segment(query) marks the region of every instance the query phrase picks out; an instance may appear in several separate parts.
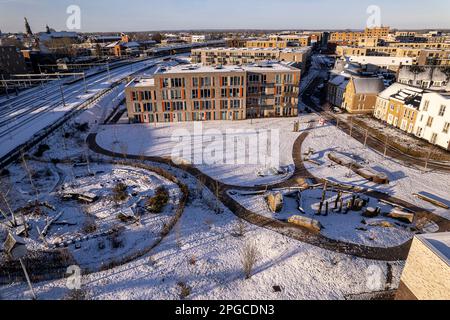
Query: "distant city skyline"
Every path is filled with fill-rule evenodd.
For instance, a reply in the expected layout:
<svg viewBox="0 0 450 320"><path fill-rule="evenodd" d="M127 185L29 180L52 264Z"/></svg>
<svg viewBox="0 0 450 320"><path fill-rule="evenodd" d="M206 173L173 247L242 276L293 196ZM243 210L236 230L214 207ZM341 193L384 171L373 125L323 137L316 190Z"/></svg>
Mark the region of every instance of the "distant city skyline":
<svg viewBox="0 0 450 320"><path fill-rule="evenodd" d="M0 31L5 32L24 32L24 17L27 17L33 32L43 32L47 24L55 30L68 30L66 22L69 17L66 9L72 5L78 5L81 11L81 29L73 30L79 32L119 32L168 30L239 29L364 29L369 16L366 9L372 5L380 7L381 24L400 29L450 29L450 2L439 0L420 1L416 0L380 0L376 1L370 0L318 0L313 2L304 0L248 0L244 1L232 0L166 0L162 1L146 0L123 1L109 0L99 0L93 1L81 0L0 0Z"/></svg>

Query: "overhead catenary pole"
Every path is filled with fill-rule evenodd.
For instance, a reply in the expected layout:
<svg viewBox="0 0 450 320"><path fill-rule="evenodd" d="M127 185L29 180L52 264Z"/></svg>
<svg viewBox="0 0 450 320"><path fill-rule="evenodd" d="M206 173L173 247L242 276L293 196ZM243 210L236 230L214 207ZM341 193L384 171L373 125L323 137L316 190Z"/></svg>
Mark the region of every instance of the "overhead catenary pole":
<svg viewBox="0 0 450 320"><path fill-rule="evenodd" d="M61 83L60 85L60 89L62 102L64 107L66 106L64 95L64 93Z"/></svg>
<svg viewBox="0 0 450 320"><path fill-rule="evenodd" d="M367 142L369 133L369 129L366 129L366 131L364 143L364 147L368 146L367 145Z"/></svg>
<svg viewBox="0 0 450 320"><path fill-rule="evenodd" d="M7 97L8 101L10 97L9 98L8 85L4 78L4 76L2 73L2 83L4 84Z"/></svg>
<svg viewBox="0 0 450 320"><path fill-rule="evenodd" d="M83 82L86 94L88 91L86 80L85 72L83 72Z"/></svg>

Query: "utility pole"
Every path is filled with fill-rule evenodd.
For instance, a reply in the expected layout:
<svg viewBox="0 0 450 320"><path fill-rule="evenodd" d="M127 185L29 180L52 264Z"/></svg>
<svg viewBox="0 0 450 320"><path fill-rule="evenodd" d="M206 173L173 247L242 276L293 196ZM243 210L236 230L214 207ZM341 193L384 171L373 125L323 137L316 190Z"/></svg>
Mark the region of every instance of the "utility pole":
<svg viewBox="0 0 450 320"><path fill-rule="evenodd" d="M4 76L2 73L2 82L5 86L6 96L7 94L7 98L9 101L10 96L9 98L8 85L4 78Z"/></svg>
<svg viewBox="0 0 450 320"><path fill-rule="evenodd" d="M111 82L111 78L109 64L109 60L107 63L107 69L108 77L108 81Z"/></svg>
<svg viewBox="0 0 450 320"><path fill-rule="evenodd" d="M431 158L432 152L431 146L428 152L428 154L425 164L425 170L427 170L428 169L428 165Z"/></svg>
<svg viewBox="0 0 450 320"><path fill-rule="evenodd" d="M351 116L350 121L351 119L350 128L350 137L352 137L353 127L353 119Z"/></svg>
<svg viewBox="0 0 450 320"><path fill-rule="evenodd" d="M366 129L366 133L364 143L364 147L368 146L367 145L368 136L369 132L369 129Z"/></svg>
<svg viewBox="0 0 450 320"><path fill-rule="evenodd" d="M62 101L64 108L66 105L64 95L63 89L61 83L60 85L60 89Z"/></svg>
<svg viewBox="0 0 450 320"><path fill-rule="evenodd" d="M385 141L384 154L385 159L387 155L388 140L388 138L386 135Z"/></svg>
<svg viewBox="0 0 450 320"><path fill-rule="evenodd" d="M86 94L88 91L87 85L86 82L86 78L84 70L83 73L83 81Z"/></svg>

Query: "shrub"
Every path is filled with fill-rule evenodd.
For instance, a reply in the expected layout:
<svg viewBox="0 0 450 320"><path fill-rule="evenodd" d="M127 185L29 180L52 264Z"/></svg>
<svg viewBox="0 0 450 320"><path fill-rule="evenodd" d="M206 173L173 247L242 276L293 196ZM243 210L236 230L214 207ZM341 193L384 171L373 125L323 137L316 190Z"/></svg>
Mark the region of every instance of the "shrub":
<svg viewBox="0 0 450 320"><path fill-rule="evenodd" d="M197 259L195 255L192 255L189 259L189 264L191 265L195 265L197 261Z"/></svg>
<svg viewBox="0 0 450 320"><path fill-rule="evenodd" d="M8 176L10 175L10 171L8 169L4 169L0 171L0 176L5 177L3 176Z"/></svg>
<svg viewBox="0 0 450 320"><path fill-rule="evenodd" d="M182 299L186 299L191 293L191 288L185 283L181 281L176 284L179 286L180 290L180 298Z"/></svg>
<svg viewBox="0 0 450 320"><path fill-rule="evenodd" d="M83 225L82 229L83 233L87 234L91 234L97 231L97 225L95 219L92 217L87 217Z"/></svg>
<svg viewBox="0 0 450 320"><path fill-rule="evenodd" d="M125 201L128 197L127 190L127 186L123 183L120 182L116 184L113 189L113 198L115 202L121 202Z"/></svg>
<svg viewBox="0 0 450 320"><path fill-rule="evenodd" d="M42 157L44 153L45 152L51 149L50 148L47 144L42 144L40 145L39 145L38 149L34 154L35 157Z"/></svg>
<svg viewBox="0 0 450 320"><path fill-rule="evenodd" d="M86 123L78 124L75 125L76 130L80 131L81 132L87 132L89 129L89 125L86 121Z"/></svg>
<svg viewBox="0 0 450 320"><path fill-rule="evenodd" d="M246 231L246 227L244 221L241 219L239 219L237 223L236 223L234 227L233 234L236 237L242 237L244 236Z"/></svg>
<svg viewBox="0 0 450 320"><path fill-rule="evenodd" d="M64 300L68 300L79 301L87 300L87 294L86 290L80 289L76 289L74 290L70 290L70 291L64 298Z"/></svg>
<svg viewBox="0 0 450 320"><path fill-rule="evenodd" d="M108 238L111 244L111 246L113 249L117 249L121 247L123 247L124 243L122 236L122 235L124 228L122 227L114 227L113 230L113 232Z"/></svg>
<svg viewBox="0 0 450 320"><path fill-rule="evenodd" d="M257 260L258 254L256 247L254 244L246 244L243 249L242 252L242 261L244 274L246 279L250 279L252 275L252 272Z"/></svg>
<svg viewBox="0 0 450 320"><path fill-rule="evenodd" d="M154 213L161 213L168 202L169 200L169 194L165 188L161 187L156 190L155 196L152 197L147 200L146 204L146 208L149 212Z"/></svg>

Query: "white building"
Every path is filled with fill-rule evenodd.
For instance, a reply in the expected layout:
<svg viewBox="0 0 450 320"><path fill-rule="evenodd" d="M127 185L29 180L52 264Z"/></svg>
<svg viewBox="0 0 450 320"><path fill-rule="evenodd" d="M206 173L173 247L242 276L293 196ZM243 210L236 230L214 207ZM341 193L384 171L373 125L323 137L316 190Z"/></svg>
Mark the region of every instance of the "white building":
<svg viewBox="0 0 450 320"><path fill-rule="evenodd" d="M191 42L194 43L205 42L211 38L206 35L191 35Z"/></svg>
<svg viewBox="0 0 450 320"><path fill-rule="evenodd" d="M444 95L436 93L425 93L423 97L419 110L418 117L415 126L414 132L417 137L424 139L433 144L441 147L447 150L450 150L450 95Z"/></svg>
<svg viewBox="0 0 450 320"><path fill-rule="evenodd" d="M382 68L390 70L398 70L400 66L405 65L412 65L416 62L414 58L406 57L395 57L373 56L350 56L348 61L358 63L365 65L373 65Z"/></svg>

